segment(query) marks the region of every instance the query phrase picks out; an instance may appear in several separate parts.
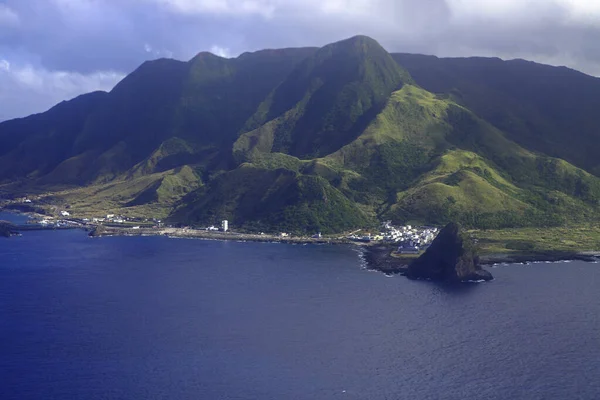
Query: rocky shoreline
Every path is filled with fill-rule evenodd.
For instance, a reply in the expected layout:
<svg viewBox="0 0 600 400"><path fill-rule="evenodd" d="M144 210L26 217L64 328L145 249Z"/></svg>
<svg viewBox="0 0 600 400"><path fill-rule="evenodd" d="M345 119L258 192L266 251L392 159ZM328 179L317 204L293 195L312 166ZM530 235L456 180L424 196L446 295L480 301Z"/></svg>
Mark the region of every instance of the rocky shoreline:
<svg viewBox="0 0 600 400"><path fill-rule="evenodd" d="M391 254L394 249L392 246L383 244L384 245L374 245L365 247L363 255L367 269L381 272L390 275L401 274L405 274L407 273L410 260L392 257Z"/></svg>
<svg viewBox="0 0 600 400"><path fill-rule="evenodd" d="M533 253L495 254L485 255L480 257L481 264L487 266L501 264L526 264L536 262L549 262L574 261L595 262L600 260L600 252L548 252L546 253Z"/></svg>
<svg viewBox="0 0 600 400"><path fill-rule="evenodd" d="M176 238L192 238L210 240L245 241L293 244L320 244L353 245L364 249L363 255L367 269L381 272L389 275L394 274L407 274L408 266L413 259L407 258L398 258L391 255L396 246L383 243L368 243L352 241L342 237L324 237L320 238L302 237L283 237L276 235L266 234L262 235L246 233L226 232L214 232L201 230L181 228L143 228L137 229L122 227L109 227L101 225L82 227L82 229L89 231L89 236L94 237L121 236L164 236ZM600 251L591 251L589 252L550 252L489 254L481 255L479 261L482 266L489 266L497 264L511 264L520 263L525 264L535 262L554 262L575 260L589 262L600 261Z"/></svg>
<svg viewBox="0 0 600 400"><path fill-rule="evenodd" d="M558 253L533 253L529 254L521 253L492 254L480 256L480 266L487 267L502 264L526 264L540 262L582 261L587 262L596 262L600 261L600 252L562 252ZM393 246L381 244L377 245L365 246L363 255L367 269L381 272L389 275L393 275L397 274L406 275L408 271L408 267L412 260L394 257L390 254L395 250Z"/></svg>
<svg viewBox="0 0 600 400"><path fill-rule="evenodd" d="M19 233L15 225L7 221L0 221L0 237L10 237Z"/></svg>

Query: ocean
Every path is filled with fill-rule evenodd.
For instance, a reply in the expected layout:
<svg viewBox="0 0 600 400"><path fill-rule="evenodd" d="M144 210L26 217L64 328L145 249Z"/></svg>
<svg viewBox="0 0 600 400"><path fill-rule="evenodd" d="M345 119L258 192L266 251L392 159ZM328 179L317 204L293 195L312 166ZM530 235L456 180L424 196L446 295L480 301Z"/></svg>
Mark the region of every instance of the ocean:
<svg viewBox="0 0 600 400"><path fill-rule="evenodd" d="M600 265L580 262L498 266L492 269L494 282L448 286L367 271L362 266L359 251L349 246L263 244L143 237L88 238L83 231L25 232L23 236L0 240L0 399L514 399L600 399Z"/></svg>

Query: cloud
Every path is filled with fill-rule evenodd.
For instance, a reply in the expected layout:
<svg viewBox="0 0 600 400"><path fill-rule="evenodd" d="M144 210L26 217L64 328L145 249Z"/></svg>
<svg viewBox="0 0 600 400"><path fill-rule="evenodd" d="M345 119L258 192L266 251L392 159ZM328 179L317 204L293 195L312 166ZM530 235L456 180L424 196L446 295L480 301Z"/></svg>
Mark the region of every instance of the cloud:
<svg viewBox="0 0 600 400"><path fill-rule="evenodd" d="M302 1L296 0L144 0L146 1L153 2L172 11L185 14L220 14L243 15L257 15L267 18L271 18L284 15L290 12L295 12L314 11L327 14L351 14L360 15L360 13L369 11L372 2L368 0L306 0Z"/></svg>
<svg viewBox="0 0 600 400"><path fill-rule="evenodd" d="M99 90L109 91L123 78L123 74L111 71L99 72L88 74L64 71L49 71L29 65L14 65L5 59L0 59L0 109L0 121L44 111L62 100L73 98L81 94Z"/></svg>
<svg viewBox="0 0 600 400"><path fill-rule="evenodd" d="M159 4L167 7L174 11L187 14L202 14L206 13L219 14L257 14L266 17L271 17L276 7L277 1L267 0L158 0Z"/></svg>
<svg viewBox="0 0 600 400"><path fill-rule="evenodd" d="M11 28L19 25L20 21L18 14L13 10L4 4L0 4L0 28Z"/></svg>
<svg viewBox="0 0 600 400"><path fill-rule="evenodd" d="M6 74L6 68L10 68L13 82L16 76L14 69L24 70L27 65L34 65L30 83L38 82L34 76L43 76L41 87L46 86L64 71L70 71L71 81L83 91L88 82L98 82L103 71L116 71L119 75L129 73L148 58L169 57L186 60L201 51L208 50L225 57L266 48L319 46L358 34L366 34L378 40L388 51L433 54L441 56L498 56L506 59L522 58L559 65L565 65L600 76L600 48L596 45L600 33L600 2L586 0L0 0L0 58L9 63L0 65L0 73ZM13 86L14 90L23 90L22 97L31 95L31 86ZM0 99L0 109L14 106L4 104L6 97ZM32 97L32 105L39 101ZM65 95L72 93L58 90ZM22 107L29 110L37 107Z"/></svg>
<svg viewBox="0 0 600 400"><path fill-rule="evenodd" d="M506 58L521 57L537 60L552 60L589 71L596 70L600 53L591 38L600 33L600 3L583 0L118 0L4 0L7 8L20 18L23 29L8 45L14 49L23 48L35 55L46 69L76 70L83 73L111 69L129 72L148 58L171 56L184 60L203 50L209 50L216 43L230 55L263 48L321 45L357 34L366 34L374 37L391 51L421 52L445 56L458 55L498 55Z"/></svg>
<svg viewBox="0 0 600 400"><path fill-rule="evenodd" d="M230 58L231 57L231 53L229 49L228 48L224 48L216 45L214 45L210 47L210 52L218 56L226 58Z"/></svg>

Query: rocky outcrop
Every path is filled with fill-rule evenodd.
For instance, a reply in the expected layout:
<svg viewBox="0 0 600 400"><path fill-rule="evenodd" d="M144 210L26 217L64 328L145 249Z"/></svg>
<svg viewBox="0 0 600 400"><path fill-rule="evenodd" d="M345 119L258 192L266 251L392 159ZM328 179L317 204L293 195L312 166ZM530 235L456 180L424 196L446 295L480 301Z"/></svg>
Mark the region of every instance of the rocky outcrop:
<svg viewBox="0 0 600 400"><path fill-rule="evenodd" d="M365 246L362 251L363 256L367 269L382 272L386 274L405 274L410 260L392 257L390 253L395 249L387 245L372 245L370 246Z"/></svg>
<svg viewBox="0 0 600 400"><path fill-rule="evenodd" d="M18 233L16 228L15 225L9 222L5 221L0 221L0 237L9 237L14 234Z"/></svg>
<svg viewBox="0 0 600 400"><path fill-rule="evenodd" d="M88 236L93 237L99 237L105 235L106 235L107 229L107 228L102 225L96 225L88 234Z"/></svg>
<svg viewBox="0 0 600 400"><path fill-rule="evenodd" d="M409 265L407 276L414 279L428 279L438 281L445 281L454 282L467 281L492 280L493 276L487 271L483 269L479 265L479 259L476 248L472 240L463 233L459 225L455 223L451 223L444 227L423 255Z"/></svg>

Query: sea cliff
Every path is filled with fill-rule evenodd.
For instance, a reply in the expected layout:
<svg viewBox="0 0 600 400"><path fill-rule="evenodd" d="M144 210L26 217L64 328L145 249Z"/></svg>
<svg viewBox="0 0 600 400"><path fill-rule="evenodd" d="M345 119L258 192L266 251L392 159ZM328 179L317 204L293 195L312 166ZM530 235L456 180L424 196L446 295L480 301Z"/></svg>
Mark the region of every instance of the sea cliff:
<svg viewBox="0 0 600 400"><path fill-rule="evenodd" d="M462 232L460 226L455 223L450 223L441 230L439 234L425 253L411 263L408 268L406 275L410 278L415 279L426 279L438 281L456 282L469 281L492 280L493 276L479 265L479 258L475 244L466 234Z"/></svg>
<svg viewBox="0 0 600 400"><path fill-rule="evenodd" d="M9 237L14 234L18 233L16 228L15 225L9 222L5 221L0 221L0 237Z"/></svg>

